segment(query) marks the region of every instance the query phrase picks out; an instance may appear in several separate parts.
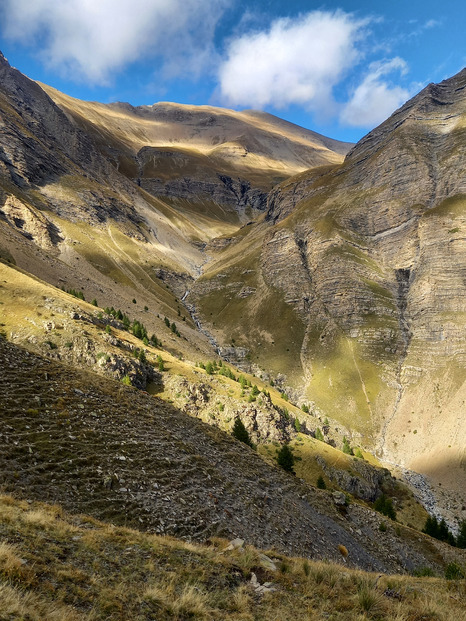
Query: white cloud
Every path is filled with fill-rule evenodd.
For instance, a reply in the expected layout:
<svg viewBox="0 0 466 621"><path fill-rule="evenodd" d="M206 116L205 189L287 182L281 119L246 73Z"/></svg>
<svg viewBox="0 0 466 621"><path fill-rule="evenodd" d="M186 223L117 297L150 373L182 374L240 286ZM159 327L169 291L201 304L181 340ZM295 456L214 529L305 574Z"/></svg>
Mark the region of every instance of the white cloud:
<svg viewBox="0 0 466 621"><path fill-rule="evenodd" d="M410 97L412 93L407 89L392 84L385 79L387 75L395 71L400 71L403 75L407 70L407 66L404 60L398 57L390 60L372 63L369 68L369 72L359 85L354 91L349 101L343 108L340 115L340 121L345 125L367 128L374 127L383 121Z"/></svg>
<svg viewBox="0 0 466 621"><path fill-rule="evenodd" d="M39 55L48 66L58 69L68 77L108 83L112 74L139 59L161 57L162 68L171 76L185 74L197 74L202 71L215 55L213 41L215 26L230 0L1 0L0 21L2 32L7 38L40 47Z"/></svg>
<svg viewBox="0 0 466 621"><path fill-rule="evenodd" d="M414 37L418 37L424 34L425 31L434 28L441 26L442 22L438 20L434 19L429 19L423 23L418 25L416 29L408 33L404 36ZM412 20L408 23L418 24L418 20Z"/></svg>
<svg viewBox="0 0 466 621"><path fill-rule="evenodd" d="M219 92L221 100L229 105L245 105L260 108L270 105L280 108L292 104L302 105L311 110L325 109L329 113L335 106L332 91L349 69L353 67L361 57L356 44L364 35L364 27L368 22L342 12L314 11L293 19L283 18L275 20L267 31L246 33L230 41L225 58L219 68Z"/></svg>

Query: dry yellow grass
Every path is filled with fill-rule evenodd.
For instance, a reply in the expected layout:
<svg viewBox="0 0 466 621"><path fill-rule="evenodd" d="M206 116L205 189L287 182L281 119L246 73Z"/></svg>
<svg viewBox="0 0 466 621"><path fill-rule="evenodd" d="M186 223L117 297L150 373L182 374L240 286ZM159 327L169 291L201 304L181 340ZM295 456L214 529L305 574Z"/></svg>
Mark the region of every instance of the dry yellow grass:
<svg viewBox="0 0 466 621"><path fill-rule="evenodd" d="M278 570L273 572L262 566L259 551L250 546L225 551L227 541L213 538L209 546L194 545L171 538L145 534L130 529L114 527L83 516L65 515L59 508L36 503L31 504L3 495L0 499L0 530L3 541L0 545L0 618L34 621L165 620L179 621L183 619L248 621L263 620L272 621L322 619L338 621L462 621L465 617L466 582L404 576L380 576L321 561L286 557L271 550L266 553L274 559ZM259 595L251 583L253 571L261 584L271 582L275 590Z"/></svg>

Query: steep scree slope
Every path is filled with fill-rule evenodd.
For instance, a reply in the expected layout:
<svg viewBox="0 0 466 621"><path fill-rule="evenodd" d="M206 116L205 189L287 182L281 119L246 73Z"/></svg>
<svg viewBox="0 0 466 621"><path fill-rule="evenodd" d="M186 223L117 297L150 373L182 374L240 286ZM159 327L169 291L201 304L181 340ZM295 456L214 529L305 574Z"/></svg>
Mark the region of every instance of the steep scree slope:
<svg viewBox="0 0 466 621"><path fill-rule="evenodd" d="M448 548L404 527L388 527L382 538L379 529L382 516L358 505L350 505L346 517L337 512L329 494L312 488L277 468L269 466L252 450L223 433L183 414L174 408L147 395L113 382L105 383L102 378L54 363L0 339L0 409L2 421L0 439L1 485L7 491L12 490L26 497L59 502L68 510L86 512L99 518L185 538L205 539L213 535L239 536L254 544L313 557L339 558L338 544L345 545L349 552L348 563L378 570L402 571L419 566L443 563L437 552Z"/></svg>

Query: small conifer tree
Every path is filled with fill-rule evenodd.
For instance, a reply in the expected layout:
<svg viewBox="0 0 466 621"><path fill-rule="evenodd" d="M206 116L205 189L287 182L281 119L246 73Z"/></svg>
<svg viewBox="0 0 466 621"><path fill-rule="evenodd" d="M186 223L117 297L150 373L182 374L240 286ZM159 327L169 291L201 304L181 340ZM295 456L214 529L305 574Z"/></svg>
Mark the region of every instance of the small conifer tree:
<svg viewBox="0 0 466 621"><path fill-rule="evenodd" d="M317 480L317 488L320 489L326 489L326 484L322 476L323 475L320 475Z"/></svg>
<svg viewBox="0 0 466 621"><path fill-rule="evenodd" d="M466 520L463 520L461 524L460 523L460 528L456 543L457 547L462 549L466 548Z"/></svg>
<svg viewBox="0 0 466 621"><path fill-rule="evenodd" d="M284 444L279 451L277 457L277 461L280 466L286 471L294 474L294 456L291 449L288 444Z"/></svg>
<svg viewBox="0 0 466 621"><path fill-rule="evenodd" d="M239 417L236 417L233 428L232 433L233 437L251 447L253 446L248 432L244 425Z"/></svg>
<svg viewBox="0 0 466 621"><path fill-rule="evenodd" d="M343 437L343 448L342 446L343 453L350 455L354 454L353 453L353 451L346 437Z"/></svg>

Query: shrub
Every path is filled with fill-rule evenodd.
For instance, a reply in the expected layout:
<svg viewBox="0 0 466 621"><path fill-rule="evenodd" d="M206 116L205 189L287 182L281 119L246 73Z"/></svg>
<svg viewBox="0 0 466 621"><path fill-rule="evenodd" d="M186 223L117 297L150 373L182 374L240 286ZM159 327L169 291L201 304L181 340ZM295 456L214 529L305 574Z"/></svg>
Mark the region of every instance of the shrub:
<svg viewBox="0 0 466 621"><path fill-rule="evenodd" d="M370 614L371 618L382 618L383 607L384 601L382 595L380 594L374 589L364 585L358 592L358 602L361 609L363 611Z"/></svg>
<svg viewBox="0 0 466 621"><path fill-rule="evenodd" d="M290 447L288 444L284 444L279 451L277 457L277 461L280 466L286 471L294 474L294 460L295 462L294 456Z"/></svg>
<svg viewBox="0 0 466 621"><path fill-rule="evenodd" d="M461 566L454 562L448 564L445 570L445 578L448 580L459 580L465 578L465 574Z"/></svg>
<svg viewBox="0 0 466 621"><path fill-rule="evenodd" d="M315 437L317 440L324 441L324 437L320 428L316 428L315 433Z"/></svg>
<svg viewBox="0 0 466 621"><path fill-rule="evenodd" d="M139 350L138 358L141 363L146 363L147 361L147 359L146 355L145 350L141 348L140 352Z"/></svg>
<svg viewBox="0 0 466 621"><path fill-rule="evenodd" d="M306 413L309 413L309 409L308 405L304 404L301 407L302 411Z"/></svg>
<svg viewBox="0 0 466 621"><path fill-rule="evenodd" d="M317 480L317 488L320 489L326 489L326 484L322 476L323 475L320 475Z"/></svg>
<svg viewBox="0 0 466 621"><path fill-rule="evenodd" d="M147 339L147 331L144 325L140 322L136 320L134 320L131 326L131 331L135 337L142 340L145 338Z"/></svg>
<svg viewBox="0 0 466 621"><path fill-rule="evenodd" d="M412 572L414 576L419 577L431 577L436 576L434 572L431 567L426 566L421 567L416 569Z"/></svg>
<svg viewBox="0 0 466 621"><path fill-rule="evenodd" d="M130 375L126 375L122 378L121 382L125 385L130 386L132 385L131 380L129 376Z"/></svg>
<svg viewBox="0 0 466 621"><path fill-rule="evenodd" d="M246 444L251 447L253 447L249 434L247 430L239 417L236 417L232 431L232 435L238 440Z"/></svg>
<svg viewBox="0 0 466 621"><path fill-rule="evenodd" d="M86 300L82 291L78 291L74 289L67 289L66 292L71 295L75 297L84 301Z"/></svg>
<svg viewBox="0 0 466 621"><path fill-rule="evenodd" d="M374 503L374 509L379 512L393 520L396 520L396 513L394 508L392 499L388 497L383 493Z"/></svg>

